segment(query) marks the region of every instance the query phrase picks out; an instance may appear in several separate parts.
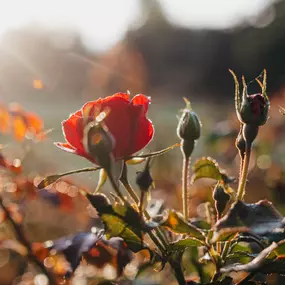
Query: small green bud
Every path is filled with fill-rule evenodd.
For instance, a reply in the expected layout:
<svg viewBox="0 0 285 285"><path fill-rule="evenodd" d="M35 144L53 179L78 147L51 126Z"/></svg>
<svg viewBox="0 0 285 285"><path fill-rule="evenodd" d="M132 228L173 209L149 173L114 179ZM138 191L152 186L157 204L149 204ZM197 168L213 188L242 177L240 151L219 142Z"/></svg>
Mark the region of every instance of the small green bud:
<svg viewBox="0 0 285 285"><path fill-rule="evenodd" d="M148 159L146 163L145 168L144 167L143 171L137 172L136 181L136 183L139 187L142 192L147 192L153 183L153 180L150 171L150 167L149 162L150 164L150 159Z"/></svg>
<svg viewBox="0 0 285 285"><path fill-rule="evenodd" d="M190 103L187 99L184 98L184 99L186 103L186 107L183 111L182 115L180 118L177 129L177 134L180 139L191 141L189 140L195 140L199 139L200 135L201 125L200 121L197 115L192 109Z"/></svg>
<svg viewBox="0 0 285 285"><path fill-rule="evenodd" d="M182 115L179 120L179 122L177 128L177 134L180 139L181 139L182 143L181 149L183 153L186 157L189 157L192 153L195 145L195 141L200 138L201 128L201 123L196 113L192 110L190 102L185 98L184 99L186 104L186 108L184 108Z"/></svg>

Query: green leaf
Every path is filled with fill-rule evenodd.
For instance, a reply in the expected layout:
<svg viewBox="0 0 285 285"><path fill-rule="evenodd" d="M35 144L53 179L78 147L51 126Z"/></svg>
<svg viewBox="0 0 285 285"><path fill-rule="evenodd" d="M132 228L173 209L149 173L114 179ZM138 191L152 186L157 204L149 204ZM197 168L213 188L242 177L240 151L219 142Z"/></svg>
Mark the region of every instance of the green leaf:
<svg viewBox="0 0 285 285"><path fill-rule="evenodd" d="M168 228L172 231L176 233L188 234L189 235L198 239L203 240L205 239L204 235L201 233L203 232L193 225L187 222L184 218L181 213L176 212L172 210L169 210L167 218L161 225Z"/></svg>
<svg viewBox="0 0 285 285"><path fill-rule="evenodd" d="M205 244L204 242L195 238L189 237L190 238L181 239L175 242L171 243L170 244L171 250L186 249L184 248L195 246L195 247L200 246L204 246Z"/></svg>
<svg viewBox="0 0 285 285"><path fill-rule="evenodd" d="M87 172L96 171L102 168L100 167L94 167L92 168L85 168L71 171L61 174L51 175L47 177L40 182L37 187L38 189L42 189L50 185L56 181L60 178L64 176L65 176L78 173Z"/></svg>
<svg viewBox="0 0 285 285"><path fill-rule="evenodd" d="M191 183L193 183L199 179L204 178L211 178L217 180L221 180L222 178L222 176L218 165L216 161L211 158L205 158L205 157L200 159L194 164L193 169L194 174L193 174L191 179Z"/></svg>
<svg viewBox="0 0 285 285"><path fill-rule="evenodd" d="M108 199L104 195L100 194L92 195L86 193L86 196L90 202L96 209L99 215L104 223L106 231L107 238L115 237L119 237L123 238L129 247L132 251L136 252L142 249L146 248L142 238L142 233L149 232L152 228L145 224L139 213L133 208L129 205L123 205L118 203L114 203L114 205L111 205Z"/></svg>
<svg viewBox="0 0 285 285"><path fill-rule="evenodd" d="M272 260L266 260L266 258L279 246L275 243L273 243L268 247L266 248L258 254L258 256L253 259L253 260L246 264L237 264L229 265L220 269L221 273L226 273L234 271L235 272L243 271L248 272L257 272L257 271L265 273L272 273L270 269L273 262ZM283 269L285 273L285 266Z"/></svg>
<svg viewBox="0 0 285 285"><path fill-rule="evenodd" d="M278 246L274 251L274 252L277 256L277 257L281 259L281 258L284 259L285 257L285 240L282 240L284 241L280 241L278 244Z"/></svg>
<svg viewBox="0 0 285 285"><path fill-rule="evenodd" d="M215 232L215 233L211 241L211 243L214 243L224 241L229 241L233 240L236 236L237 234L242 233L249 232L249 229L246 227L236 227L232 228L225 228L219 231L220 232Z"/></svg>
<svg viewBox="0 0 285 285"><path fill-rule="evenodd" d="M247 227L253 234L266 238L270 241L279 241L284 235L284 226L283 217L274 207L268 200L262 200L256 203L250 204L239 201L234 204L225 216L216 223L215 227L217 232L221 231L223 229L228 228Z"/></svg>
<svg viewBox="0 0 285 285"><path fill-rule="evenodd" d="M226 260L233 259L238 259L239 261L239 262L246 257L247 258L255 258L256 256L256 254L253 254L249 252L243 251L237 251L231 254L227 255ZM246 259L246 263L248 263L248 259ZM244 263L243 261L242 263Z"/></svg>
<svg viewBox="0 0 285 285"><path fill-rule="evenodd" d="M130 249L135 252L139 251L144 248L142 238L135 233L124 221L124 220L114 215L108 214L102 214L101 217L106 227L106 236L108 239L112 237L120 237L124 239Z"/></svg>

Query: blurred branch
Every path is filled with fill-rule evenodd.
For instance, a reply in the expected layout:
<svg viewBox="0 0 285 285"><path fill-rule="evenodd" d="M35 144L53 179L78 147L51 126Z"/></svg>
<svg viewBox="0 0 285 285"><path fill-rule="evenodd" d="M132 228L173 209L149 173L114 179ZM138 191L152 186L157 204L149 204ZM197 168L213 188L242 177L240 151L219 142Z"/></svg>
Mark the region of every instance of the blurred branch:
<svg viewBox="0 0 285 285"><path fill-rule="evenodd" d="M20 242L27 248L28 252L28 259L38 267L39 267L42 272L47 276L50 285L57 285L55 278L50 274L42 262L33 254L31 246L29 242L26 238L22 230L21 226L16 223L11 216L10 212L9 211L6 207L3 202L3 199L0 195L0 206L3 210L5 214L7 219L11 224L16 234L18 241Z"/></svg>

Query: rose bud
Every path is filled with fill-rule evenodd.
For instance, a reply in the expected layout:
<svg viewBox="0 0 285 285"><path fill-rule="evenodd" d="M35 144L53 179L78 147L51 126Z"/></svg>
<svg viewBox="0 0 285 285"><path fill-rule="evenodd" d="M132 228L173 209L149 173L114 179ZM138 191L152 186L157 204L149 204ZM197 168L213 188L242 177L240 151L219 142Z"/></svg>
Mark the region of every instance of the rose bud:
<svg viewBox="0 0 285 285"><path fill-rule="evenodd" d="M195 140L199 139L200 135L201 124L199 119L196 113L192 111L192 109L190 103L187 99L184 98L184 99L186 103L186 107L183 111L182 116L180 117L177 129L177 134L180 139L187 140Z"/></svg>
<svg viewBox="0 0 285 285"><path fill-rule="evenodd" d="M147 192L153 183L153 180L150 171L150 159L148 159L144 168L143 171L137 172L136 181L136 183L139 187L142 192Z"/></svg>
<svg viewBox="0 0 285 285"><path fill-rule="evenodd" d="M266 101L265 97L262 94L258 93L259 94L248 95L244 96L242 100L240 112L240 116L243 123L246 124L250 124L258 126L264 125L268 119L269 101Z"/></svg>
<svg viewBox="0 0 285 285"><path fill-rule="evenodd" d="M262 93L260 93L249 95L247 90L247 86L244 77L242 77L243 89L243 93L241 102L240 103L239 91L239 87L237 79L233 72L231 73L234 77L235 82L236 86L236 109L238 116L239 120L244 124L253 125L258 127L264 125L268 118L268 113L270 105L269 99L266 93L266 81L267 79L266 72L264 69L263 83L257 80L262 89Z"/></svg>
<svg viewBox="0 0 285 285"><path fill-rule="evenodd" d="M182 140L182 150L185 156L188 157L191 155L194 148L195 142L195 140L199 139L201 130L201 123L196 113L192 110L190 102L185 98L184 99L186 104L186 108L184 108L177 127L177 133L178 137Z"/></svg>

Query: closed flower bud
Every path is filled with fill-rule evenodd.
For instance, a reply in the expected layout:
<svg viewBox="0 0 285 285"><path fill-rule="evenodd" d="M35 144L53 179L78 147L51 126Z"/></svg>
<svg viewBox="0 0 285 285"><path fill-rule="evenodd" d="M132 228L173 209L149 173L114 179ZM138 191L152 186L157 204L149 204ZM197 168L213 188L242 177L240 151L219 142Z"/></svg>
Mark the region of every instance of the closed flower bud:
<svg viewBox="0 0 285 285"><path fill-rule="evenodd" d="M260 86L263 91L260 93L249 95L247 90L247 86L244 77L242 77L243 91L242 98L240 98L239 84L236 76L233 71L230 70L233 76L235 83L235 105L237 114L239 119L242 124L253 125L258 127L264 125L268 118L268 113L270 105L269 99L266 93L266 81L267 79L266 70L264 70L263 77L263 83L256 79Z"/></svg>
<svg viewBox="0 0 285 285"><path fill-rule="evenodd" d="M196 113L192 111L190 105L191 104L186 102L187 106L186 107L183 111L183 113L179 121L177 129L177 134L180 139L187 140L195 140L199 139L200 135L201 124L199 119Z"/></svg>
<svg viewBox="0 0 285 285"><path fill-rule="evenodd" d="M189 157L192 153L195 145L195 141L200 138L201 128L201 123L197 115L192 109L189 101L185 98L184 99L186 103L186 107L183 111L182 115L179 120L179 122L177 128L177 133L178 137L182 140L182 151L186 157Z"/></svg>
<svg viewBox="0 0 285 285"><path fill-rule="evenodd" d="M91 122L85 127L84 132L84 136L83 140L85 151L97 161L99 165L106 169L110 168L110 165L112 156L112 152L115 146L115 142L113 136L103 124L95 122Z"/></svg>
<svg viewBox="0 0 285 285"><path fill-rule="evenodd" d="M136 183L139 187L141 191L146 192L147 192L153 183L153 180L150 171L150 165L149 167L150 160L148 159L146 163L145 167L143 171L137 172L136 181Z"/></svg>
<svg viewBox="0 0 285 285"><path fill-rule="evenodd" d="M261 93L257 93L259 94L248 95L244 96L241 103L240 115L241 119L244 124L250 124L258 126L264 125L266 122L268 118L269 103Z"/></svg>

